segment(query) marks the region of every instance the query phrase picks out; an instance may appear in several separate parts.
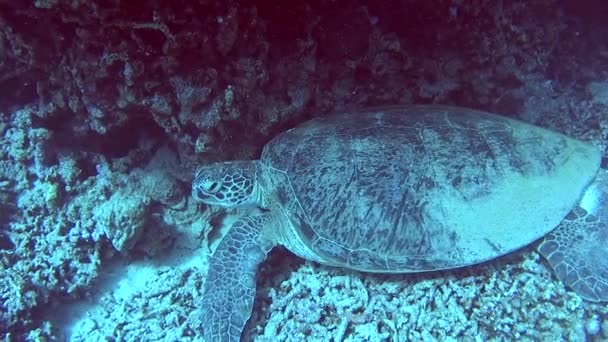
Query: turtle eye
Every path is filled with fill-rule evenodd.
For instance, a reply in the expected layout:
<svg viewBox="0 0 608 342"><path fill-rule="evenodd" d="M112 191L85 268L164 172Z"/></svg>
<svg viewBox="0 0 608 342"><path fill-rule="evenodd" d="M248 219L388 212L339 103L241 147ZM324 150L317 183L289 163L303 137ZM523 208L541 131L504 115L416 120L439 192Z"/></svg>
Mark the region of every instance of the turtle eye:
<svg viewBox="0 0 608 342"><path fill-rule="evenodd" d="M221 183L213 181L207 181L206 183L205 181L204 188L205 192L211 193L215 193L218 192L221 187Z"/></svg>

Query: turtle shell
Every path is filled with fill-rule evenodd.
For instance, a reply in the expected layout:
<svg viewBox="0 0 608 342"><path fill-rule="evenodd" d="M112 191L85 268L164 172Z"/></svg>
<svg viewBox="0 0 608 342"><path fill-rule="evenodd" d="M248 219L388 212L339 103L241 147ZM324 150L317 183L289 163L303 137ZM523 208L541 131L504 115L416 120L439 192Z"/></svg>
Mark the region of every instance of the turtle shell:
<svg viewBox="0 0 608 342"><path fill-rule="evenodd" d="M469 109L440 106L406 106L337 114L311 120L276 137L264 147L260 182L270 198L268 206L285 217L286 231L278 241L299 255L333 265L374 272L416 272L455 268L482 262L516 250L540 238L557 226L575 204L599 168L601 153L593 146L558 133L504 117ZM309 249L306 253L299 253L302 245Z"/></svg>

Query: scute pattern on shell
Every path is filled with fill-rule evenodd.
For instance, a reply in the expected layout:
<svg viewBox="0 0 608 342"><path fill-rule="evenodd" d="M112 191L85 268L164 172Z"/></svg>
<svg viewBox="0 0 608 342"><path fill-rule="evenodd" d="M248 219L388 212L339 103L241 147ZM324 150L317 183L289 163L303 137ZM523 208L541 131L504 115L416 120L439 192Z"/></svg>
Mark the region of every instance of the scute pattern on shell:
<svg viewBox="0 0 608 342"><path fill-rule="evenodd" d="M280 203L287 216L291 217L304 240L329 263L369 271L421 271L451 268L471 264L469 257L459 246L464 236L445 224L432 203L438 194L450 193L464 201L473 201L490 193L505 171L525 175L550 173L556 166L550 151L557 153L566 143L558 133L549 137L535 133L540 129L500 117L465 109L426 106L412 107L406 112L399 108L374 110L355 114L338 114L325 118L319 118L280 135L265 147L261 161L269 174L270 191L278 190ZM501 246L493 246L496 256L505 253Z"/></svg>

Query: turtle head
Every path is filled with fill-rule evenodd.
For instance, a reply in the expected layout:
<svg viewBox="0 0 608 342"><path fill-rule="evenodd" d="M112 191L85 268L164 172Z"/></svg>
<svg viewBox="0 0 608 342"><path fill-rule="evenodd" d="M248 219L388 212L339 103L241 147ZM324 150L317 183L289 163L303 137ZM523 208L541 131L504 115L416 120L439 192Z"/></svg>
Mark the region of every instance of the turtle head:
<svg viewBox="0 0 608 342"><path fill-rule="evenodd" d="M192 186L192 191L193 197L197 200L207 204L227 208L256 204L258 188L257 183L257 161L232 161L230 162L223 162L200 167L197 171Z"/></svg>

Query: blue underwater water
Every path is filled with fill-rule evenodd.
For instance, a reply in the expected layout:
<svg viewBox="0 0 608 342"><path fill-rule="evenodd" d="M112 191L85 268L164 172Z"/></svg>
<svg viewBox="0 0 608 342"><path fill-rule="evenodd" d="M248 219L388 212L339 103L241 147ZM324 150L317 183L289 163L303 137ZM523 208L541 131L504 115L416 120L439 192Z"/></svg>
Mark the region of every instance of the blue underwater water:
<svg viewBox="0 0 608 342"><path fill-rule="evenodd" d="M257 235L224 250L231 259L215 265L211 257L238 219L271 212L268 200L295 205L285 182L276 181L274 191L240 208L205 205L200 188L226 201L222 186L255 188L263 175L243 171L240 177L201 180L193 195L191 188L199 167L227 160L257 160L270 140L310 119L335 113L414 104L443 104L487 111L549 129L594 146L598 163L581 163L557 189L567 189L582 177L600 177L608 166L608 5L603 1L379 1L167 1L89 1L39 0L0 2L0 341L601 341L608 340L608 291L606 183L586 188L573 210L562 222L569 230L555 231L563 248L546 259L543 255L557 247L538 240L500 258L462 268L412 274L370 273L320 264L316 255L305 260L281 246L274 248L259 266L252 259L265 257L266 240L279 244L312 237L315 228L299 215L300 230L281 230L277 225L295 221L284 216ZM329 144L303 148L302 168L323 160L336 147ZM533 190L521 199L531 214L546 209L533 200ZM521 226L505 221L506 237L521 238ZM546 150L546 140L526 141L540 151L559 152L565 145ZM414 202L405 196L397 204L421 210L429 203ZM455 189L464 178L483 188L487 183L463 173L453 184ZM366 238L372 246L379 237L372 228ZM210 273L221 287L204 286ZM492 170L490 157L476 169ZM490 146L483 153L491 155L505 146ZM411 169L420 168L422 160L411 160ZM511 217L526 222L527 216L510 213ZM324 199L311 200L311 210ZM563 197L543 203L562 203ZM361 202L362 212L372 206ZM226 317L212 312L232 312ZM221 318L212 326L210 317Z"/></svg>

